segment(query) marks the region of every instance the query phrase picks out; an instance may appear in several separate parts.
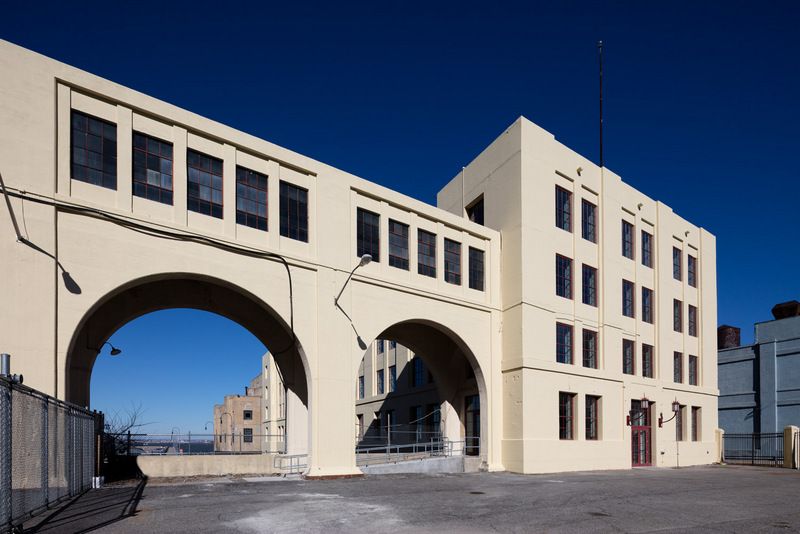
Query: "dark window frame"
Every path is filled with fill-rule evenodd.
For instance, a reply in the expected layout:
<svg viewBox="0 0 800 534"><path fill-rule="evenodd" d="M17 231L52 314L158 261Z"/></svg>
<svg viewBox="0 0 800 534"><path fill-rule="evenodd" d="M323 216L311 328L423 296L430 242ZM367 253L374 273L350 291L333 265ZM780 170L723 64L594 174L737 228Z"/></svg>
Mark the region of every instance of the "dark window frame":
<svg viewBox="0 0 800 534"><path fill-rule="evenodd" d="M683 331L683 302L677 299L673 299L673 329L675 332L682 333Z"/></svg>
<svg viewBox="0 0 800 534"><path fill-rule="evenodd" d="M555 195L556 213L556 227L572 233L572 192L560 186L556 185Z"/></svg>
<svg viewBox="0 0 800 534"><path fill-rule="evenodd" d="M591 441L599 440L600 415L601 397L594 395L585 395L585 439Z"/></svg>
<svg viewBox="0 0 800 534"><path fill-rule="evenodd" d="M455 285L462 286L461 273L461 255L462 243L446 238L444 240L444 282Z"/></svg>
<svg viewBox="0 0 800 534"><path fill-rule="evenodd" d="M635 261L635 239L634 232L635 228L633 224L623 218L621 224L621 238L622 256Z"/></svg>
<svg viewBox="0 0 800 534"><path fill-rule="evenodd" d="M622 279L622 314L623 316L635 319L635 284L628 280Z"/></svg>
<svg viewBox="0 0 800 534"><path fill-rule="evenodd" d="M290 182L279 180L279 232L280 236L307 243L309 240L309 232L308 209L309 208L308 189L299 186Z"/></svg>
<svg viewBox="0 0 800 534"><path fill-rule="evenodd" d="M676 441L685 441L684 428L684 415L685 405L678 405L680 406L679 410L676 414L675 420L676 422Z"/></svg>
<svg viewBox="0 0 800 534"><path fill-rule="evenodd" d="M699 382L698 379L698 365L699 361L697 356L693 355L688 355L688 384L693 386L697 386Z"/></svg>
<svg viewBox="0 0 800 534"><path fill-rule="evenodd" d="M389 376L389 387L388 391L391 393L396 391L397 387L397 381L396 364L388 366Z"/></svg>
<svg viewBox="0 0 800 534"><path fill-rule="evenodd" d="M194 149L187 149L187 210L219 219L223 219L224 211L224 164L222 159L210 155ZM203 198L203 192L208 192L208 199ZM217 193L219 202L214 199Z"/></svg>
<svg viewBox="0 0 800 534"><path fill-rule="evenodd" d="M597 243L597 205L584 198L582 200L582 238L593 243Z"/></svg>
<svg viewBox="0 0 800 534"><path fill-rule="evenodd" d="M118 166L117 125L114 123L71 108L70 129L70 179L116 191L118 184Z"/></svg>
<svg viewBox="0 0 800 534"><path fill-rule="evenodd" d="M673 278L678 281L682 281L682 261L683 263L682 254L682 250L677 247L673 247Z"/></svg>
<svg viewBox="0 0 800 534"><path fill-rule="evenodd" d="M697 258L691 254L687 254L687 281L689 286L695 288L697 287Z"/></svg>
<svg viewBox="0 0 800 534"><path fill-rule="evenodd" d="M566 323L556 322L556 363L572 364L574 360L574 326Z"/></svg>
<svg viewBox="0 0 800 534"><path fill-rule="evenodd" d="M357 228L356 235L356 256L359 258L368 253L372 258L372 262L380 263L380 236L381 232L380 221L380 214L360 207L357 208L356 221Z"/></svg>
<svg viewBox="0 0 800 534"><path fill-rule="evenodd" d="M133 131L132 148L132 194L137 197L173 206L174 200L174 156L172 143L138 131ZM158 174L158 185L151 183L152 172ZM168 168L165 172L164 161L168 162ZM165 183L165 176L168 176L168 183Z"/></svg>
<svg viewBox="0 0 800 534"><path fill-rule="evenodd" d="M683 352L673 351L673 382L675 383L682 384L684 379L683 372Z"/></svg>
<svg viewBox="0 0 800 534"><path fill-rule="evenodd" d="M243 431L242 436L244 444L245 443L253 443L253 429L251 428L244 428Z"/></svg>
<svg viewBox="0 0 800 534"><path fill-rule="evenodd" d="M647 344L642 343L642 376L646 378L654 378L654 346Z"/></svg>
<svg viewBox="0 0 800 534"><path fill-rule="evenodd" d="M574 428L575 401L576 393L559 392L559 439L564 440L573 440L576 438Z"/></svg>
<svg viewBox="0 0 800 534"><path fill-rule="evenodd" d="M396 268L408 271L410 263L409 242L409 225L390 218L388 221L389 231L388 243L389 247L389 265Z"/></svg>
<svg viewBox="0 0 800 534"><path fill-rule="evenodd" d="M469 281L468 279L469 288L479 291L484 291L485 279L485 251L472 247L468 247L468 269Z"/></svg>
<svg viewBox="0 0 800 534"><path fill-rule="evenodd" d="M701 407L693 406L691 408L691 439L694 443L700 440L700 426L702 418L701 411Z"/></svg>
<svg viewBox="0 0 800 534"><path fill-rule="evenodd" d="M482 194L472 201L465 209L466 213L468 220L484 226L484 195Z"/></svg>
<svg viewBox="0 0 800 534"><path fill-rule="evenodd" d="M654 324L654 292L652 289L642 286L641 304L642 308L642 321L649 324Z"/></svg>
<svg viewBox="0 0 800 534"><path fill-rule="evenodd" d="M436 255L436 242L437 238L436 234L422 229L418 229L418 244L417 248L418 258L418 274L436 279L437 274Z"/></svg>
<svg viewBox="0 0 800 534"><path fill-rule="evenodd" d="M622 339L622 370L623 374L632 375L636 375L636 360L635 341L628 339Z"/></svg>
<svg viewBox="0 0 800 534"><path fill-rule="evenodd" d="M653 235L645 230L641 230L641 245L642 265L652 268L653 267L652 256L652 251Z"/></svg>
<svg viewBox="0 0 800 534"><path fill-rule="evenodd" d="M598 362L598 332L592 330L584 329L582 331L582 343L583 367L596 369L599 367Z"/></svg>
<svg viewBox="0 0 800 534"><path fill-rule="evenodd" d="M597 288L598 270L590 265L582 264L582 303L590 306L597 307Z"/></svg>
<svg viewBox="0 0 800 534"><path fill-rule="evenodd" d="M237 165L236 170L236 222L241 225L268 232L268 202L268 175Z"/></svg>
<svg viewBox="0 0 800 534"><path fill-rule="evenodd" d="M688 335L694 337L698 337L697 330L698 308L690 304L689 303L687 313L687 327Z"/></svg>
<svg viewBox="0 0 800 534"><path fill-rule="evenodd" d="M381 369L376 370L376 395L382 395L386 393L385 384L385 371L382 367Z"/></svg>
<svg viewBox="0 0 800 534"><path fill-rule="evenodd" d="M253 411L251 410L243 410L243 420L252 420L253 418Z"/></svg>
<svg viewBox="0 0 800 534"><path fill-rule="evenodd" d="M556 253L556 295L568 299L572 299L573 279L573 260L565 256Z"/></svg>

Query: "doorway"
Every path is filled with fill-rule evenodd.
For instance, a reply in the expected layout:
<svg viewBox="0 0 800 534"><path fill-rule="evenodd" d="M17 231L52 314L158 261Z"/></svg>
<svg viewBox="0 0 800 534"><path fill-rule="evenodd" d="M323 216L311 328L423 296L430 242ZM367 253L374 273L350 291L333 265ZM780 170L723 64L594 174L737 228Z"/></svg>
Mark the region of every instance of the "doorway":
<svg viewBox="0 0 800 534"><path fill-rule="evenodd" d="M647 407L642 407L642 400L632 400L630 413L631 421L632 451L632 467L652 466L651 413L652 409L649 402Z"/></svg>
<svg viewBox="0 0 800 534"><path fill-rule="evenodd" d="M480 454L480 401L478 395L470 395L465 397L465 455L476 456Z"/></svg>

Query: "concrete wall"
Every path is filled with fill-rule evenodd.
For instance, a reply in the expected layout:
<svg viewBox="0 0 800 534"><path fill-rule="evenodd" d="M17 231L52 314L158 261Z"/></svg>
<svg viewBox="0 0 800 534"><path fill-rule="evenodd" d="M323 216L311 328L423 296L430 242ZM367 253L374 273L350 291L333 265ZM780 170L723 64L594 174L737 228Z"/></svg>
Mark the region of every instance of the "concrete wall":
<svg viewBox="0 0 800 534"><path fill-rule="evenodd" d="M272 474L276 472L273 466L274 454L246 454L242 455L183 455L137 456L137 465L144 475L152 478L167 477L207 476L228 475L263 474Z"/></svg>

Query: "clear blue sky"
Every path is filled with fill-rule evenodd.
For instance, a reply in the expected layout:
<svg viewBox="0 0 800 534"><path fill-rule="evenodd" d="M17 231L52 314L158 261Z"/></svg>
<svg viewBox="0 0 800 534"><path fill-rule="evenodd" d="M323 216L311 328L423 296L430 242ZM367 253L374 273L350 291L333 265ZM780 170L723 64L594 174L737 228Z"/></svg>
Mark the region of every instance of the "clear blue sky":
<svg viewBox="0 0 800 534"><path fill-rule="evenodd" d="M605 73L606 165L635 187L673 207L678 214L718 235L719 322L742 326L744 341L752 340L752 323L769 318L773 303L800 297L800 242L796 233L800 185L796 156L800 150L800 39L797 34L799 2L607 2L441 3L434 7L427 2L299 3L243 8L217 2L139 2L123 7L108 3L8 3L0 20L1 37L432 203L437 190L519 115L525 115L578 152L597 160L597 39L606 42ZM161 334L146 328L148 317L127 326L112 339L125 342L125 358L152 358L152 366L100 361L93 381L97 406L107 409L131 400L168 398L203 391L209 406L188 402L184 412L199 421L218 397L216 379L231 378L229 391L238 391L258 368L259 346L246 334L236 334L223 320L199 319L199 313L163 313ZM191 332L212 332L223 351L238 366L218 371L203 356L208 345L194 339ZM174 374L191 368L199 373L194 381L162 387L143 382L146 373ZM141 378L138 392L100 387L121 376Z"/></svg>

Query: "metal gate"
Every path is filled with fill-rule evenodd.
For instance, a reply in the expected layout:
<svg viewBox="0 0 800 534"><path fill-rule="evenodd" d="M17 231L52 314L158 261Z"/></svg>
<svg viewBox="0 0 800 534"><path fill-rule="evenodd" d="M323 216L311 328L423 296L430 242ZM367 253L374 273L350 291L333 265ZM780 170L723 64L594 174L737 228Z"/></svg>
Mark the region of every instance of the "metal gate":
<svg viewBox="0 0 800 534"><path fill-rule="evenodd" d="M733 434L724 434L723 461L728 463L782 467L784 459L784 433L775 433Z"/></svg>

